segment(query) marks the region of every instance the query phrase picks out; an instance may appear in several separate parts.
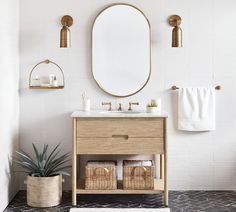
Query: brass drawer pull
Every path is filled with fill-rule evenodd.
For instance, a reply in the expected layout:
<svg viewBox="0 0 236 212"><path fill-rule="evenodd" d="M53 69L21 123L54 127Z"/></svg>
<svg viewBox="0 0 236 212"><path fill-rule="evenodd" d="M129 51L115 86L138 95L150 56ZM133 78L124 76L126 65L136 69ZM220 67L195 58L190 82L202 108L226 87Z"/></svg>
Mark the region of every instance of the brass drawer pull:
<svg viewBox="0 0 236 212"><path fill-rule="evenodd" d="M127 140L129 139L129 136L127 135L112 135L112 138L123 138Z"/></svg>

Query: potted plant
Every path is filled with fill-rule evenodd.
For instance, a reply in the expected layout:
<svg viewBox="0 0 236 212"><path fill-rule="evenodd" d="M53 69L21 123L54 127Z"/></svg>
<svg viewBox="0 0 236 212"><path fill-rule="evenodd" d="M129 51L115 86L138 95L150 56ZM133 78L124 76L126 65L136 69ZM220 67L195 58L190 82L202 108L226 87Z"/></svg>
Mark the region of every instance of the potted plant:
<svg viewBox="0 0 236 212"><path fill-rule="evenodd" d="M59 144L50 152L48 154L48 145L44 145L43 149L40 153L34 144L32 144L35 157L31 157L30 155L23 151L16 151L17 155L15 159L14 158L14 163L20 166L27 175L27 179L25 182L27 185L27 204L32 207L50 207L58 205L61 203L62 191L62 175L70 176L70 174L64 171L64 170L72 166L64 165L71 160L69 158L70 154L68 153L58 156L61 150L58 150Z"/></svg>
<svg viewBox="0 0 236 212"><path fill-rule="evenodd" d="M155 101L157 100L151 100L151 102L147 105L146 112L149 113L156 113L160 112L158 106L157 102Z"/></svg>

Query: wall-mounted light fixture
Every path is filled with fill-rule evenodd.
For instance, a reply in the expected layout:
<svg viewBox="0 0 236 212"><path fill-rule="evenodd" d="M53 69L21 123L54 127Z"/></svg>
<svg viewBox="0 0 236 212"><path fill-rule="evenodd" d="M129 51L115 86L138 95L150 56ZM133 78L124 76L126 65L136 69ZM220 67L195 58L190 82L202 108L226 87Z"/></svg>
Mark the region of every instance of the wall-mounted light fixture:
<svg viewBox="0 0 236 212"><path fill-rule="evenodd" d="M62 17L61 22L61 23L63 26L60 33L60 48L70 48L71 46L71 35L69 27L72 26L73 22L73 18L71 16L67 15L66 15Z"/></svg>
<svg viewBox="0 0 236 212"><path fill-rule="evenodd" d="M180 25L182 20L180 16L176 15L173 15L169 17L169 24L173 27L174 27L172 31L172 47L182 47L182 29L178 26Z"/></svg>

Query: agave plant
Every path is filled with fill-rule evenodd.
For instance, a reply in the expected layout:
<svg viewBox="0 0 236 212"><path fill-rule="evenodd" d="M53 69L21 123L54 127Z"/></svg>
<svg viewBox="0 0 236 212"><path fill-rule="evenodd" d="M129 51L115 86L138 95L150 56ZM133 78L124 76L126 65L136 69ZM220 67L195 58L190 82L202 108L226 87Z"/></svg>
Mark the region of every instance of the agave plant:
<svg viewBox="0 0 236 212"><path fill-rule="evenodd" d="M60 150L58 150L59 144L49 153L48 152L48 145L44 145L42 153L41 151L40 153L34 144L32 144L35 155L35 156L34 160L30 155L23 151L16 151L17 155L17 156L14 161L14 162L25 170L23 171L27 173L31 176L40 177L48 177L58 175L60 175L58 174L70 176L71 175L63 170L72 167L64 164L71 160L69 159L70 153L63 154L62 156L58 156Z"/></svg>

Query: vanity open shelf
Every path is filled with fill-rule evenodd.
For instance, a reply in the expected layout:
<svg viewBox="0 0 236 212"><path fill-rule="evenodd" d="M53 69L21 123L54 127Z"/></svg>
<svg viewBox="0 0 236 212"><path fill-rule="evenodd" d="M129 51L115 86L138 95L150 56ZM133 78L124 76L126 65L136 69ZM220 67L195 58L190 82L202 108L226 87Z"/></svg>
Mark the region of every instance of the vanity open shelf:
<svg viewBox="0 0 236 212"><path fill-rule="evenodd" d="M77 188L76 190L77 194L155 194L164 192L164 180L156 179L155 178L154 185L154 190L124 190L123 188L123 184L122 180L118 180L118 188L115 190L89 190L85 189L85 182L83 179L79 179L77 182Z"/></svg>
<svg viewBox="0 0 236 212"><path fill-rule="evenodd" d="M77 195L84 194L152 194L163 193L164 197L164 205L168 206L167 158L167 116L154 114L143 113L131 114L120 113L119 115L112 113L90 112L75 112L72 114L73 122L73 146L72 169L72 205L77 206ZM153 190L127 190L123 189L122 180L118 182L118 188L114 190L89 190L85 189L85 181L81 177L80 170L85 168L80 166L80 156L84 155L160 155L160 163L156 165L160 168L159 178L155 179L154 188Z"/></svg>

